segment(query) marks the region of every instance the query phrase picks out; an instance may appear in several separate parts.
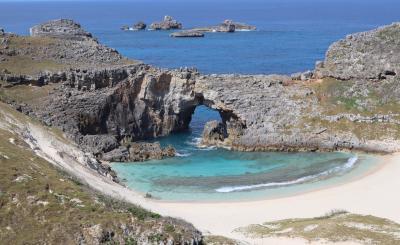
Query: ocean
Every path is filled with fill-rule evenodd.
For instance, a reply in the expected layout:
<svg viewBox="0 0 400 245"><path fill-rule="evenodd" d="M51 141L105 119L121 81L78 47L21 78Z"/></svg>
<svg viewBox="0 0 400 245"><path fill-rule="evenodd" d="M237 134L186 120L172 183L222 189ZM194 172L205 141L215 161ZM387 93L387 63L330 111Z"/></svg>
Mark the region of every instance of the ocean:
<svg viewBox="0 0 400 245"><path fill-rule="evenodd" d="M70 18L80 23L104 44L114 48L127 57L163 68L196 67L203 73L213 73L268 74L273 73L286 74L313 69L315 62L323 59L326 51L331 43L351 33L368 30L400 20L400 1L396 0L221 0L186 0L141 0L137 1L84 1L8 2L0 1L0 26L7 31L23 35L29 34L29 27L51 19ZM149 193L158 199L179 201L183 200L194 201L257 199L280 196L312 190L352 179L364 173L376 165L376 158L370 155L338 152L334 153L256 153L232 152L224 149L196 147L204 125L209 120L220 120L219 113L204 107L198 107L193 117L190 131L159 139L162 145L173 145L178 151L178 157L138 164L114 163L113 167L126 185L142 193ZM207 33L203 39L177 39L169 37L170 31L120 31L121 25L130 25L141 20L148 24L162 19L166 15L171 15L187 28L214 25L228 19L257 26L257 31L229 33Z"/></svg>
<svg viewBox="0 0 400 245"><path fill-rule="evenodd" d="M288 74L313 68L317 60L322 60L327 49L330 44L350 33L364 31L399 20L400 1L394 0L150 0L116 1L74 1L18 2L14 1L4 2L0 2L0 26L11 32L28 35L30 26L52 19L61 18L71 18L82 24L84 28L93 33L101 42L114 48L130 58L138 59L150 64L165 68L196 67L203 73L227 73L260 74L279 73ZM124 32L119 29L123 25L131 25L140 20L148 24L162 19L166 15L170 15L181 22L187 28L219 24L227 18L257 26L258 30L253 32L221 33L207 33L205 38L193 39L175 39L169 37L169 32Z"/></svg>

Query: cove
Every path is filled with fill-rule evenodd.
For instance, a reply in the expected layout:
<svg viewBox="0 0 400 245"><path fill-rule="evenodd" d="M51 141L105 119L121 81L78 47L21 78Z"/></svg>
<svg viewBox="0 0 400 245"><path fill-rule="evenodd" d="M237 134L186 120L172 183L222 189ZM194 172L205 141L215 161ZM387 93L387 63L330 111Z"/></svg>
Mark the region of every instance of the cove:
<svg viewBox="0 0 400 245"><path fill-rule="evenodd" d="M373 155L342 152L320 153L315 152L303 153L253 152L240 152L212 147L203 148L198 146L203 128L205 123L211 120L221 120L219 113L204 106L198 106L192 118L189 131L177 133L167 137L157 139L163 146L172 145L177 148L177 157L160 160L154 160L142 163L113 163L113 168L125 185L134 190L144 194L149 193L153 198L168 201L235 201L264 199L288 196L331 186L350 181L363 175L378 165L378 157Z"/></svg>

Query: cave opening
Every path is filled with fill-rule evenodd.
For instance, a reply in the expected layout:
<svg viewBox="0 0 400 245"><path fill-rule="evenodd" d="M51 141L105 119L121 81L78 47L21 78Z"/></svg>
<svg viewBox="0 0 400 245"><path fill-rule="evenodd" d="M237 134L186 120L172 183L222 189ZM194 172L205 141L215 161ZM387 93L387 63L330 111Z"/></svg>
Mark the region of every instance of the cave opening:
<svg viewBox="0 0 400 245"><path fill-rule="evenodd" d="M199 104L201 105L196 106L196 107L192 115L192 117L189 125L189 129L190 133L194 135L196 137L200 137L203 131L205 124L210 121L214 121L222 122L222 118L221 117L220 112L205 105Z"/></svg>

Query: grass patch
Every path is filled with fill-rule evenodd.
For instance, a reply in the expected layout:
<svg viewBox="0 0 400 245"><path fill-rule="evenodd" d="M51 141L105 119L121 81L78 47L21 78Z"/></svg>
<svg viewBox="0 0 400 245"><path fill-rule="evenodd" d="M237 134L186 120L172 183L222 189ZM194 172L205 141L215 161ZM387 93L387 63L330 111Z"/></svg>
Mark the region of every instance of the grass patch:
<svg viewBox="0 0 400 245"><path fill-rule="evenodd" d="M166 218L135 205L116 200L96 193L80 182L59 170L43 159L35 155L19 136L6 130L0 129L0 239L5 244L24 244L28 242L32 244L74 244L83 236L91 236L85 230L97 226L101 227L101 243L107 244L134 244L141 239L150 235L158 238L165 242L170 237L187 237L190 233L179 225L174 225L174 220ZM0 109L2 113L12 115L12 117L21 122L27 122L28 117L17 112L8 106L0 103ZM131 229L130 233L126 233L124 229Z"/></svg>
<svg viewBox="0 0 400 245"><path fill-rule="evenodd" d="M240 228L235 231L249 235L259 237L278 237L301 238L311 241L325 240L331 242L339 242L352 241L371 244L399 244L400 240L400 225L390 220L368 215L366 216L348 213L342 210L337 211L333 211L321 217L301 219L289 219L272 222L268 222L258 225L252 225L244 228Z"/></svg>

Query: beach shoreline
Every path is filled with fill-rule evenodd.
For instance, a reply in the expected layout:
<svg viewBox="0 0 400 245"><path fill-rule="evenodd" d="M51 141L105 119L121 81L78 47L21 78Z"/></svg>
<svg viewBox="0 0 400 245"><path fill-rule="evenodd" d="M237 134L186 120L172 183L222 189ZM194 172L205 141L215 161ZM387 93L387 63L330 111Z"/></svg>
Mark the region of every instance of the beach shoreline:
<svg viewBox="0 0 400 245"><path fill-rule="evenodd" d="M391 154L379 158L382 162L378 167L353 181L335 186L287 197L267 200L236 202L202 203L168 202L161 202L146 198L141 194L112 181L85 167L80 160L85 155L75 144L65 144L65 139L36 124L23 122L18 119L8 116L7 124L9 129L23 136L28 134L32 137L25 139L36 153L53 164L81 180L93 189L117 199L139 205L147 209L165 216L169 216L183 219L193 224L205 234L220 235L249 242L255 244L254 238L246 238L241 234L233 232L237 228L260 223L290 218L307 218L320 216L334 209L343 209L353 213L376 216L390 219L396 222L400 222L400 214L399 210L400 196L395 194L400 183L398 176L400 172L400 153ZM297 244L301 244L300 240L296 240Z"/></svg>

